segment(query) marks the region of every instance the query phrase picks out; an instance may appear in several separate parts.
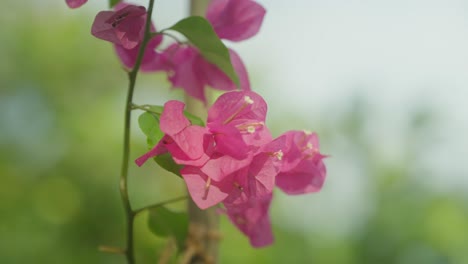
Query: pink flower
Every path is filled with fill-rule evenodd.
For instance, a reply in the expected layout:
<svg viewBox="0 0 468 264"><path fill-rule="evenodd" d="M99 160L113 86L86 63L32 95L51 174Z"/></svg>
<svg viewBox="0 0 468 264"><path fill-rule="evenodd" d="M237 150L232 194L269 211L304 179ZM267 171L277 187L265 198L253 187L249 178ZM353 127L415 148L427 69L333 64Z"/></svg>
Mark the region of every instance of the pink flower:
<svg viewBox="0 0 468 264"><path fill-rule="evenodd" d="M121 46L126 49L132 49L142 42L144 31L144 26L146 18L146 9L142 6L127 5L123 8L116 11L102 11L97 14L92 26L91 34L96 37L113 43Z"/></svg>
<svg viewBox="0 0 468 264"><path fill-rule="evenodd" d="M280 172L276 178L276 185L286 193L291 195L307 193L320 191L325 180L326 174L326 168L322 159L326 157L319 152L319 143L317 134L306 131L289 131L280 136L280 138L284 138L285 142L283 149L283 164Z"/></svg>
<svg viewBox="0 0 468 264"><path fill-rule="evenodd" d="M198 167L192 166L185 166L181 171L181 173L187 186L189 192L192 199L197 205L201 209L206 209L215 205L223 201L229 194L230 190L232 190L233 182L229 179L221 181L217 181L213 180L201 171Z"/></svg>
<svg viewBox="0 0 468 264"><path fill-rule="evenodd" d="M171 44L162 54L161 62L158 64L160 68L164 68L168 73L169 80L174 87L181 88L185 90L187 94L206 103L206 99L204 89L207 86L220 90L229 91L237 88L227 75L214 65L206 61L201 55L195 47L189 46L182 46L178 44ZM250 85L247 72L245 67L237 53L232 50L229 50L233 66L240 79L240 88L243 90L250 90Z"/></svg>
<svg viewBox="0 0 468 264"><path fill-rule="evenodd" d="M216 163L217 167L212 165L212 170L224 175L220 177L216 174L209 175L203 171L206 165L200 169L193 166L187 166L182 169L181 173L186 183L190 194L193 200L202 210L222 202L226 205L236 206L248 203L252 200L257 200L270 196L275 185L275 178L281 167L282 152L280 148L283 145L276 140L264 146L251 158L242 160L238 163L231 163L229 169L225 163ZM239 166L240 162L244 162L243 164Z"/></svg>
<svg viewBox="0 0 468 264"><path fill-rule="evenodd" d="M253 199L259 199L263 197L269 196L272 192L275 185L275 178L281 167L282 152L275 143L269 143L260 152L255 155L248 167L243 168L235 172L229 176L233 183L233 187L230 192L228 197L223 202L226 204L236 205L246 203Z"/></svg>
<svg viewBox="0 0 468 264"><path fill-rule="evenodd" d="M304 131L289 131L274 140L265 124L267 105L261 96L251 91L235 91L226 93L219 97L209 110L206 127L192 125L183 112L184 106L183 102L173 101L167 102L160 117L160 128L165 134L162 140L151 150L135 161L139 166L152 157L169 152L176 163L183 166L180 172L186 184L193 201L203 210L220 203L224 204L226 214L237 228L247 236L254 247L262 247L273 243L273 238L268 210L271 202L273 189L275 185L288 194L299 194L319 191L322 187L326 176L326 170L323 161L325 156L320 154L317 134Z"/></svg>
<svg viewBox="0 0 468 264"><path fill-rule="evenodd" d="M209 5L207 11L206 16L213 26L215 31L221 39L227 39L233 41L239 41L247 39L258 33L266 11L261 5L251 0L213 0Z"/></svg>
<svg viewBox="0 0 468 264"><path fill-rule="evenodd" d="M222 72L218 67L210 63L204 59L195 47L173 44L164 51L162 57L154 67L158 69L164 68L169 74L169 79L174 87L184 89L189 95L206 103L204 87L208 86L215 89L227 91L236 90L236 86L227 75ZM260 27L265 13L265 9L254 1L248 0L214 0L209 5L206 16L211 23L220 38L228 39L234 41L238 41L246 39L256 34ZM250 90L250 85L246 69L238 54L229 48L231 62L237 75L239 76L240 90Z"/></svg>
<svg viewBox="0 0 468 264"><path fill-rule="evenodd" d="M234 157L239 156L239 152L245 152L247 144L255 146L253 138L262 138L261 144L271 141L271 137L265 126L267 107L266 103L261 96L254 92L250 91L226 92L218 98L208 111L207 126L215 135L216 144L226 150L222 153L229 154ZM259 130L268 132L262 137L258 137Z"/></svg>
<svg viewBox="0 0 468 264"><path fill-rule="evenodd" d="M154 36L148 43L145 49L142 61L140 65L140 70L144 72L150 72L159 71L164 69L164 67L160 61L160 54L154 49L160 44L162 40L162 36ZM115 51L122 62L126 68L131 69L133 68L136 62L141 45L139 44L132 49L126 49L120 45L114 44Z"/></svg>
<svg viewBox="0 0 468 264"><path fill-rule="evenodd" d="M162 140L151 150L135 161L140 166L149 158L169 152L176 163L185 166L181 171L193 198L200 208L206 208L220 202L230 194L232 194L231 202L237 199L244 201L249 197L272 192L274 185L274 179L280 167L271 161L273 151L267 143L271 141L271 136L268 130L264 125L266 114L266 102L257 94L250 91L243 92L229 92L222 95L209 110L208 123L206 128L194 125L183 115L184 103L176 101L170 101L165 104L160 120L160 128L165 134ZM240 186L248 186L259 186L245 189L247 190L240 196L235 194ZM259 142L265 142L261 147ZM249 178L249 175L256 175Z"/></svg>
<svg viewBox="0 0 468 264"><path fill-rule="evenodd" d="M231 173L226 175L220 179L219 177L213 178L204 173L201 169L194 166L185 166L181 172L193 201L202 209L206 209L219 203L224 202L233 205L237 205L245 203L251 200L267 196L271 194L275 184L275 179L280 167L276 160L278 158L265 153L260 154L248 160L244 165L244 167L234 166Z"/></svg>
<svg viewBox="0 0 468 264"><path fill-rule="evenodd" d="M162 39L162 35L157 35L150 40L146 46L142 61L140 66L140 70L144 72L152 72L162 70L164 70L163 66L160 59L160 54L156 51L156 47L161 43ZM141 44L139 44L132 49L128 49L123 46L118 44L114 44L114 47L118 56L122 62L128 69L132 69L136 62L140 48ZM121 2L115 6L115 10L118 11L123 9L129 6L129 5ZM152 23L151 26L151 32L156 32L156 29ZM146 20L146 15L144 15L144 19Z"/></svg>
<svg viewBox="0 0 468 264"><path fill-rule="evenodd" d="M81 6L87 2L87 0L66 0L67 5L71 8L77 8Z"/></svg>
<svg viewBox="0 0 468 264"><path fill-rule="evenodd" d="M261 96L251 91L237 91L222 94L211 107L208 112L207 127L213 135L214 140L216 144L216 151L222 155L212 156L201 169L206 175L215 180L219 181L236 170L246 166L251 162L253 155L258 149L262 145L271 141L272 137L265 125L267 107L266 103Z"/></svg>
<svg viewBox="0 0 468 264"><path fill-rule="evenodd" d="M258 122L264 122L266 119L267 105L263 98L255 92L249 91L235 91L231 92L225 93L218 98L214 104L209 108L207 120L208 124L228 124L236 122L236 121L245 122L249 120L255 120Z"/></svg>
<svg viewBox="0 0 468 264"><path fill-rule="evenodd" d="M272 244L274 240L271 228L271 225L269 215L269 209L272 197L272 193L259 199L252 199L245 203L233 205L234 204L225 204L226 212L233 224L242 232L249 237L250 242L253 247L263 247Z"/></svg>

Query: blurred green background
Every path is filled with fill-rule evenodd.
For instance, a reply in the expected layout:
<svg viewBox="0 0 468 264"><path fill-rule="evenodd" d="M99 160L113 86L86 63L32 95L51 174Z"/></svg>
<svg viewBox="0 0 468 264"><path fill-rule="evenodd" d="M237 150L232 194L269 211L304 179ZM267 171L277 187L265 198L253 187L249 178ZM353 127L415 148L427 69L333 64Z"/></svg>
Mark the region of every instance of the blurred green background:
<svg viewBox="0 0 468 264"><path fill-rule="evenodd" d="M102 253L97 250L99 245L122 246L124 222L118 187L123 130L123 106L128 82L110 45L93 38L89 33L94 14L105 7L105 3L90 3L80 10L69 10L62 1L32 2L28 5L8 0L0 15L0 263L125 263L123 256ZM264 43L260 40L247 43L242 49L248 50L246 60L254 86L270 103L269 125L276 136L288 129L307 128L319 132L323 152L332 155L326 162L329 171L327 183L321 193L297 197L288 197L276 191L271 214L276 241L273 246L262 249L252 249L245 238L223 216L222 223L221 263L409 263L468 263L468 198L466 192L466 156L458 155L456 149L466 146L467 138L444 139L463 134L444 130L450 117L445 108L421 97L401 101L412 106L406 112L397 111L398 103L381 115L378 111L381 98L361 87L336 96L337 100L323 104L320 93L305 94L311 102L303 107L297 107L274 89L283 89L283 93L297 93L293 87L264 87L268 83L282 77L269 72L270 65L262 65L261 60L269 56L280 57L277 50L260 50L259 58L252 55ZM130 171L130 193L133 206L138 207L185 194L185 188L181 180L159 170L155 164L147 163L142 169L132 165ZM163 74L143 75L139 78L135 101L140 103L163 104L165 100L182 97L181 91L172 91ZM165 241L153 236L146 226L146 215L142 215L136 222L137 263L155 263ZM132 135L132 160L145 152L145 139L137 127L135 112ZM162 13L171 20L161 20L168 26L182 16L185 9L179 10L180 0L173 8ZM271 35L273 23L266 20L262 34ZM280 20L279 11L271 7L269 20ZM267 8L279 1L261 1ZM184 202L171 205L177 209L184 209ZM291 57L298 58L300 53L287 52ZM293 69L297 65L287 64L281 66Z"/></svg>

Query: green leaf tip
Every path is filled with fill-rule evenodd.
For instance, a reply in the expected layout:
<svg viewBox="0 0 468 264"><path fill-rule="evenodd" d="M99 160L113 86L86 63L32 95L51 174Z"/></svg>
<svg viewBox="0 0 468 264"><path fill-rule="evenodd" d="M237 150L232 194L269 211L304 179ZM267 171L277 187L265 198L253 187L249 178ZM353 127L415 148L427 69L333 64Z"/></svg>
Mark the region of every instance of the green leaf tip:
<svg viewBox="0 0 468 264"><path fill-rule="evenodd" d="M171 172L176 175L182 178L180 171L181 170L183 166L176 163L175 162L172 157L170 153L165 153L154 157L154 160L159 166L167 171Z"/></svg>

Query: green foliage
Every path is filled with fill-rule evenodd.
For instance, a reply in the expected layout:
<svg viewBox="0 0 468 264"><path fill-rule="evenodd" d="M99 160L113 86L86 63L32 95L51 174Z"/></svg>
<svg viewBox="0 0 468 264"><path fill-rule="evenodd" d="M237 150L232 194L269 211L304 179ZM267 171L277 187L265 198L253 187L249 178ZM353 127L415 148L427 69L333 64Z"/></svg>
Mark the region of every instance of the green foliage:
<svg viewBox="0 0 468 264"><path fill-rule="evenodd" d="M148 225L150 229L155 235L163 237L174 237L179 250L182 250L188 233L188 214L181 212L174 212L162 206L149 209Z"/></svg>
<svg viewBox="0 0 468 264"><path fill-rule="evenodd" d="M159 117L162 113L164 108L163 106L153 105L147 105L148 110L155 114Z"/></svg>
<svg viewBox="0 0 468 264"><path fill-rule="evenodd" d="M199 118L199 117L192 114L186 111L184 111L185 118L186 117L187 117L193 125L204 126L205 126L205 125L201 118Z"/></svg>
<svg viewBox="0 0 468 264"><path fill-rule="evenodd" d="M109 0L109 7L112 8L122 0Z"/></svg>
<svg viewBox="0 0 468 264"><path fill-rule="evenodd" d="M179 32L187 38L192 44L198 48L201 54L205 59L219 67L235 84L239 86L239 79L231 63L229 52L227 48L219 38L210 23L205 18L198 16L192 16L181 20L168 29Z"/></svg>
<svg viewBox="0 0 468 264"><path fill-rule="evenodd" d="M164 153L166 154L159 155L154 158L155 162L159 165L164 169L175 174L176 175L180 177L182 177L180 173L180 171L183 166L175 163L175 162L170 154L171 153Z"/></svg>
<svg viewBox="0 0 468 264"><path fill-rule="evenodd" d="M159 118L156 114L148 112L143 112L138 119L139 126L142 131L147 137L147 142L149 146L155 146L164 135L164 133L160 130L159 125Z"/></svg>

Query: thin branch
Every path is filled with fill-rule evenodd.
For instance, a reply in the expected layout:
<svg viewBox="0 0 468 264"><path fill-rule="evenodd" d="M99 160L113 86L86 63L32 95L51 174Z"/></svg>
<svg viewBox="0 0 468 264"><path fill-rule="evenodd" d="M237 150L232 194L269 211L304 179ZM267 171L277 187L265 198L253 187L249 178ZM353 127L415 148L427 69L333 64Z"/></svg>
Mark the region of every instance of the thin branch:
<svg viewBox="0 0 468 264"><path fill-rule="evenodd" d="M117 247L102 245L100 246L99 246L98 250L102 252L114 254L118 254L125 255L125 249Z"/></svg>
<svg viewBox="0 0 468 264"><path fill-rule="evenodd" d="M150 33L152 12L154 4L154 0L149 0L149 4L148 9L145 26L145 34L142 42L139 51L134 67L128 74L129 80L128 92L125 106L124 127L124 133L123 154L120 181L120 192L126 215L126 246L125 253L128 264L135 264L134 249L134 234L133 229L135 213L133 211L130 202L128 192L128 171L129 163L130 141L130 129L131 119L132 101L137 77L140 66L141 65L146 47L151 37Z"/></svg>
<svg viewBox="0 0 468 264"><path fill-rule="evenodd" d="M138 109L141 110L151 113L153 113L159 115L162 113L158 112L157 112L150 109L151 106L149 105L140 105L132 104L132 110Z"/></svg>
<svg viewBox="0 0 468 264"><path fill-rule="evenodd" d="M168 200L162 202L147 206L144 207L134 211L135 215L137 215L146 210L149 210L163 206L167 204L176 202L184 200L185 200L189 197L186 195L178 197Z"/></svg>

